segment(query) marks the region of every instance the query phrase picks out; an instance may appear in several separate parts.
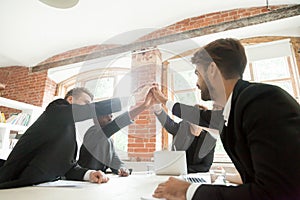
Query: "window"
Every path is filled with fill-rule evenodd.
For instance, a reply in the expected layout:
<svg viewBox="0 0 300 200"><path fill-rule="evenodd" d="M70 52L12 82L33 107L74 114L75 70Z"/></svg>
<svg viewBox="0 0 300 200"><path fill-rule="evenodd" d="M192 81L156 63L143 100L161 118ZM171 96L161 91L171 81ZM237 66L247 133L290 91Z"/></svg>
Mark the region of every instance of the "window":
<svg viewBox="0 0 300 200"><path fill-rule="evenodd" d="M297 71L290 61L291 57L285 56L286 57L281 57L262 60L251 62L247 66L244 75L244 79L251 81L265 83L275 85L280 87L286 91L297 100L299 99L299 77L297 80Z"/></svg>
<svg viewBox="0 0 300 200"><path fill-rule="evenodd" d="M114 90L117 86L119 82L125 75L130 69L111 68L113 69L100 69L96 71L84 72L63 82L59 86L60 96L64 96L66 93L68 91L76 86L85 87L91 91L94 96L94 101L98 101L107 99L112 98L114 94ZM112 138L114 142L115 147L118 154L121 159L127 159L127 153L128 136L127 131L128 133L128 128L126 127L121 130L113 135ZM115 113L112 115L117 116L123 112Z"/></svg>

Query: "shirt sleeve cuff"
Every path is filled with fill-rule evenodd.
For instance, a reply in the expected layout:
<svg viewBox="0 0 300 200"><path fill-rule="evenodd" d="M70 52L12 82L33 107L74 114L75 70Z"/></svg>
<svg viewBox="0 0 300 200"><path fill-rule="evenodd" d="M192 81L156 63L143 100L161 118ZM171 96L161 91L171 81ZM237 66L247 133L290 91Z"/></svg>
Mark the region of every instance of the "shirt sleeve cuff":
<svg viewBox="0 0 300 200"><path fill-rule="evenodd" d="M186 194L186 198L187 200L191 200L194 195L194 194L197 189L201 184L194 184L194 183L190 185L188 189Z"/></svg>
<svg viewBox="0 0 300 200"><path fill-rule="evenodd" d="M95 170L88 170L85 174L83 178L84 181L89 181L90 179L90 173L94 171Z"/></svg>
<svg viewBox="0 0 300 200"><path fill-rule="evenodd" d="M166 106L168 110L172 110L173 107L175 103L173 101L169 100L167 100L166 105Z"/></svg>

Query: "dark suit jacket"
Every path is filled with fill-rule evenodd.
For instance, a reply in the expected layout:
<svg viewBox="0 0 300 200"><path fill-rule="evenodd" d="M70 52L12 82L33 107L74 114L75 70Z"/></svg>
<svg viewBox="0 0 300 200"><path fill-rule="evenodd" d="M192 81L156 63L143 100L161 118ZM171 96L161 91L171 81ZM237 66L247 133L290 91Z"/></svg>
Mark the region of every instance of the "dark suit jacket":
<svg viewBox="0 0 300 200"><path fill-rule="evenodd" d="M132 122L127 111L117 117L111 122L102 128L97 124L88 129L88 130L85 134L84 138L83 143L80 149L80 153L78 163L80 166L85 167L90 169L106 171L107 167L111 169L113 173L117 174L119 169L125 165L120 159L117 154L114 147L113 143L110 138L112 135L124 127L130 125Z"/></svg>
<svg viewBox="0 0 300 200"><path fill-rule="evenodd" d="M273 199L283 200L300 199L300 113L300 106L288 93L278 87L264 84L257 84L239 80L235 86L233 91L231 108L228 125L222 132L221 137L224 147L240 174L244 184L234 187L203 185L199 187L193 197L193 200L199 199L203 200L214 199L246 200Z"/></svg>
<svg viewBox="0 0 300 200"><path fill-rule="evenodd" d="M12 151L7 160L0 169L0 189L8 188L26 186L55 180L64 175L67 179L78 180L82 180L84 175L87 170L80 167L75 161L77 148L75 133L75 122L81 121L95 117L95 115L104 115L113 112L119 111L121 107L120 101L117 99L107 100L85 105L72 105L63 99L58 99L49 104L44 112L28 129L20 139Z"/></svg>
<svg viewBox="0 0 300 200"><path fill-rule="evenodd" d="M206 131L202 131L200 135L196 137L191 133L190 128L190 123L184 120L178 123L174 122L166 113L164 110L159 114L155 114L162 125L168 132L174 136L172 144L172 148L174 151L174 145L176 148L176 150L182 150L186 151L187 161L188 173L205 172L209 171L213 161L215 144L216 140Z"/></svg>

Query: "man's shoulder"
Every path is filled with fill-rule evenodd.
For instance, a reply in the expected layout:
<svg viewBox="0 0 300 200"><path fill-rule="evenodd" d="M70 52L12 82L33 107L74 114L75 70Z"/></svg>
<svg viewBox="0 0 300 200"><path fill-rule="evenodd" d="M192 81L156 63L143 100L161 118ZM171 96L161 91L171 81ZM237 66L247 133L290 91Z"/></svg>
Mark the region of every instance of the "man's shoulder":
<svg viewBox="0 0 300 200"><path fill-rule="evenodd" d="M245 97L248 99L255 98L259 98L263 96L265 98L270 98L272 97L267 94L274 94L272 95L279 94L286 94L288 93L281 88L277 86L263 83L250 83L249 86L244 89L240 94L241 97L239 98Z"/></svg>
<svg viewBox="0 0 300 200"><path fill-rule="evenodd" d="M48 109L56 106L65 105L69 105L69 102L67 100L63 99L59 98L61 99L57 99L48 104L48 105L46 109Z"/></svg>

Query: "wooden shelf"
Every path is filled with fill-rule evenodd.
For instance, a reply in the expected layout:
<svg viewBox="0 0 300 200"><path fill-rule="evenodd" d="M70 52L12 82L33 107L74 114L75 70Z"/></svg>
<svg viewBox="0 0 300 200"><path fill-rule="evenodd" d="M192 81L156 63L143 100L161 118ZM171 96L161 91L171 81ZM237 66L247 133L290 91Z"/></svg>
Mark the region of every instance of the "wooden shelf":
<svg viewBox="0 0 300 200"><path fill-rule="evenodd" d="M13 131L26 131L28 127L27 126L17 125L12 124L8 123L0 123L0 128L8 128Z"/></svg>

